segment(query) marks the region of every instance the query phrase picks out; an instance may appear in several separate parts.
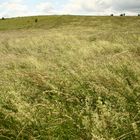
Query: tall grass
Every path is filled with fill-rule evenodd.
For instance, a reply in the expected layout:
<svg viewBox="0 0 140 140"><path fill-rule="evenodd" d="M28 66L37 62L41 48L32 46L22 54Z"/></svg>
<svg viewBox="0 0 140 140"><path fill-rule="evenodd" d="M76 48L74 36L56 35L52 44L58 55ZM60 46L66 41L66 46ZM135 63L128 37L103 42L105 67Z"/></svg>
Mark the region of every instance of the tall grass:
<svg viewBox="0 0 140 140"><path fill-rule="evenodd" d="M139 140L140 136L140 56L140 30L137 25L137 30L130 27L132 23L131 17L118 18L116 17L88 17L90 22L84 20L84 17L62 17L60 23L54 25L60 25L49 29L36 29L8 30L0 32L0 91L0 140L75 140ZM69 20L73 20L73 22L65 25L64 23ZM44 21L38 24L44 24ZM92 27L93 22L95 26ZM63 25L61 22L64 20ZM136 19L138 24L138 19Z"/></svg>

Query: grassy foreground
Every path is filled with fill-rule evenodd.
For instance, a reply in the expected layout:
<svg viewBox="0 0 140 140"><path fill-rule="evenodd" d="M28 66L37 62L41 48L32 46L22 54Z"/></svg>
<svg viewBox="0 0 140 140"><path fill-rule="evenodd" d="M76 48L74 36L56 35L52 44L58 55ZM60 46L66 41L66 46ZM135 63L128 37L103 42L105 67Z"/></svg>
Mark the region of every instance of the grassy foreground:
<svg viewBox="0 0 140 140"><path fill-rule="evenodd" d="M0 20L0 140L140 140L140 17L92 17L70 16L45 16L43 17L31 17ZM38 18L38 23L34 22L34 18Z"/></svg>

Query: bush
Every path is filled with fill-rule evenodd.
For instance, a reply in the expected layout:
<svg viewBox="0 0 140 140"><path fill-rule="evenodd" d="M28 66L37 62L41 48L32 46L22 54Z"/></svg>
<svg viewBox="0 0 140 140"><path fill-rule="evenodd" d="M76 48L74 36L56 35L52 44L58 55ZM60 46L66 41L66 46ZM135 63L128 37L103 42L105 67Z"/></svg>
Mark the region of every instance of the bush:
<svg viewBox="0 0 140 140"><path fill-rule="evenodd" d="M35 19L36 24L38 21L38 19Z"/></svg>
<svg viewBox="0 0 140 140"><path fill-rule="evenodd" d="M124 14L120 14L120 16L125 16L125 12Z"/></svg>

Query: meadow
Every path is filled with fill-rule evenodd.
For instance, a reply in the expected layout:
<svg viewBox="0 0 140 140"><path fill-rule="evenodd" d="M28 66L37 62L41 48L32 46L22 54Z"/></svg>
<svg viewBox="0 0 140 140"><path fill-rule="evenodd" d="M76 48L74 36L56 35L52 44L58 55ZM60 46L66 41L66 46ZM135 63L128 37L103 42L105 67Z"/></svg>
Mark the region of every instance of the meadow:
<svg viewBox="0 0 140 140"><path fill-rule="evenodd" d="M0 140L140 140L140 17L114 17L68 16L49 16L27 17L23 17L0 20ZM37 23L34 19L38 19Z"/></svg>

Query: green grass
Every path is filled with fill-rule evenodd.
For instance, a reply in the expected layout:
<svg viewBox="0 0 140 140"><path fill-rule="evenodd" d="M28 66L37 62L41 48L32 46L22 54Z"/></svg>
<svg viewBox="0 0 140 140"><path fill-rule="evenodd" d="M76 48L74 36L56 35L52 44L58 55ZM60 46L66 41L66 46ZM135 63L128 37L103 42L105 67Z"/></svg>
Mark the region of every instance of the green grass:
<svg viewBox="0 0 140 140"><path fill-rule="evenodd" d="M140 25L140 17L94 17L90 16L86 17L82 16L40 16L40 17L29 17L0 20L0 108L0 140L139 140L140 136ZM33 22L38 18L38 23Z"/></svg>

